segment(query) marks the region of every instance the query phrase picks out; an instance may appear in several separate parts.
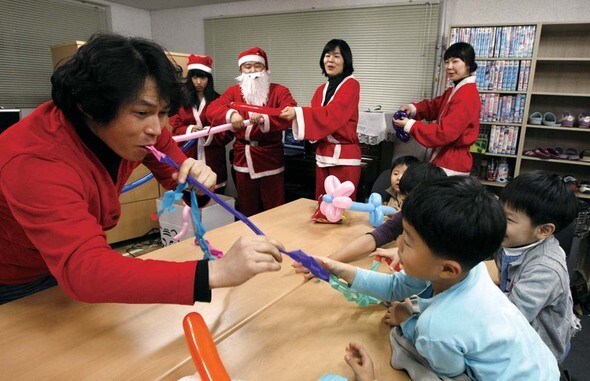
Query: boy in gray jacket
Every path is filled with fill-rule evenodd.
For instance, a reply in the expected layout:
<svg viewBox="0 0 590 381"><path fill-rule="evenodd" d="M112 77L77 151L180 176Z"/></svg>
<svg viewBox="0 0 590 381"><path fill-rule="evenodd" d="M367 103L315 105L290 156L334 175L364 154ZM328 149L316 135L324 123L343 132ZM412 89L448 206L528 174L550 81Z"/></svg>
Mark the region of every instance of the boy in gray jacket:
<svg viewBox="0 0 590 381"><path fill-rule="evenodd" d="M571 337L581 328L579 320L573 312L573 303L569 283L569 276L566 264L566 256L554 234L571 223L577 214L577 199L560 177L539 171L534 171L519 175L504 188L500 195L507 220L507 232L500 251L495 258L500 274L500 288L524 315L550 349L560 364L565 358L569 350Z"/></svg>

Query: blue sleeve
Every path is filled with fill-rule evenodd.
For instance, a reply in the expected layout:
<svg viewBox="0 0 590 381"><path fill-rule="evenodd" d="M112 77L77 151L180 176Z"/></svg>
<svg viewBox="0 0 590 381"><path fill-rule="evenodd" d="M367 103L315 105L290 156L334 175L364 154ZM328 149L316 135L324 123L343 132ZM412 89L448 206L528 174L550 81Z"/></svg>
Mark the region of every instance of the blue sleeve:
<svg viewBox="0 0 590 381"><path fill-rule="evenodd" d="M392 274L388 274L357 268L356 275L351 288L356 292L375 297L382 300L388 301L397 300L401 301L410 296L418 294L426 288L429 284L428 282L414 278L408 275L403 271Z"/></svg>
<svg viewBox="0 0 590 381"><path fill-rule="evenodd" d="M414 314L404 321L400 326L401 329L404 337L408 338L415 345L417 337L416 328L417 322L420 315L418 314Z"/></svg>
<svg viewBox="0 0 590 381"><path fill-rule="evenodd" d="M454 345L445 341L429 340L428 337L428 333L419 335L416 339L415 344L417 350L422 356L426 358L430 366L436 374L448 377L454 377L462 374L466 372L465 357L461 349Z"/></svg>

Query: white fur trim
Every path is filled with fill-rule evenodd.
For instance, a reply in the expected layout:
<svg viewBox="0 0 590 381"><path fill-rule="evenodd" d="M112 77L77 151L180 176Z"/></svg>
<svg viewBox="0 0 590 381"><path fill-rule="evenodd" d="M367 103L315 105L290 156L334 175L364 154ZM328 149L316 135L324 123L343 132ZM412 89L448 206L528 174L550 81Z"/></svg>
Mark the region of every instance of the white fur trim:
<svg viewBox="0 0 590 381"><path fill-rule="evenodd" d="M251 124L245 127L245 140L249 141L251 140L250 137L252 131L253 125Z"/></svg>
<svg viewBox="0 0 590 381"><path fill-rule="evenodd" d="M264 120L264 122L262 126L261 127L261 131L264 133L266 133L270 131L270 120L269 116L265 114L261 114Z"/></svg>
<svg viewBox="0 0 590 381"><path fill-rule="evenodd" d="M279 168L262 172L255 172L252 159L250 150L251 146L246 144L245 149L245 154L247 165L247 167L239 167L234 164L234 169L239 172L246 173L250 175L251 179L255 179L273 175L275 175L284 171L284 166Z"/></svg>
<svg viewBox="0 0 590 381"><path fill-rule="evenodd" d="M449 169L443 167L439 167L448 175L446 176L467 176L471 174L468 172L460 172Z"/></svg>
<svg viewBox="0 0 590 381"><path fill-rule="evenodd" d="M239 67L246 62L258 62L264 64L266 70L266 63L264 57L257 55L247 55L240 58L239 57L238 63L238 67Z"/></svg>
<svg viewBox="0 0 590 381"><path fill-rule="evenodd" d="M191 65L187 65L187 71L194 70L201 70L203 71L211 74L212 73L212 69L209 67L205 65L201 64L189 64Z"/></svg>
<svg viewBox="0 0 590 381"><path fill-rule="evenodd" d="M408 105L407 105L411 110L409 117L414 118L416 116L417 110L416 106L414 104L410 104Z"/></svg>
<svg viewBox="0 0 590 381"><path fill-rule="evenodd" d="M219 183L215 185L215 189L218 189L226 186L227 184L227 182L225 181L220 183Z"/></svg>
<svg viewBox="0 0 590 381"><path fill-rule="evenodd" d="M322 156L316 154L316 165L319 167L331 167L340 165L359 166L361 165L361 159L339 159L341 158L336 159L332 157Z"/></svg>
<svg viewBox="0 0 590 381"><path fill-rule="evenodd" d="M203 146L209 146L212 142L214 138L215 135L213 134L207 136L206 140L205 141L205 137L199 138L203 140L204 140ZM207 127L205 128L209 128L211 127Z"/></svg>
<svg viewBox="0 0 590 381"><path fill-rule="evenodd" d="M194 125L189 125L186 130L185 134L189 134L193 132L195 132L196 128L196 126Z"/></svg>
<svg viewBox="0 0 590 381"><path fill-rule="evenodd" d="M305 136L305 123L303 109L300 107L294 107L295 114L296 116L294 120L293 121L292 126L294 138L297 140L304 140Z"/></svg>
<svg viewBox="0 0 590 381"><path fill-rule="evenodd" d="M404 131L408 133L410 133L412 126L415 124L416 120L414 119L409 119L405 126L404 127Z"/></svg>
<svg viewBox="0 0 590 381"><path fill-rule="evenodd" d="M226 123L231 123L231 116L234 112L238 112L238 111L233 109L229 109L226 114Z"/></svg>
<svg viewBox="0 0 590 381"><path fill-rule="evenodd" d="M203 138L199 138L197 144L197 159L199 160L206 161L206 156L204 148L204 140Z"/></svg>

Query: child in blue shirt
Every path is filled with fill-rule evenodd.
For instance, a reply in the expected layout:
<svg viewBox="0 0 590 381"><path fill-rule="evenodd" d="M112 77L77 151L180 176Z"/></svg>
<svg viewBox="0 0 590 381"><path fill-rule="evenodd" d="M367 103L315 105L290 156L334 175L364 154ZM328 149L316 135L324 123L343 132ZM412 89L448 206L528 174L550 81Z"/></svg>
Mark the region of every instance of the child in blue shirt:
<svg viewBox="0 0 590 381"><path fill-rule="evenodd" d="M570 224L577 215L577 200L574 194L558 175L550 174L539 171L534 171L519 175L502 190L500 197L507 220L507 232L502 244L502 249L496 253L495 258L500 274L500 288L516 306L535 329L560 363L564 360L569 350L571 337L580 329L580 323L574 312L565 252L561 247L554 234Z"/></svg>
<svg viewBox="0 0 590 381"><path fill-rule="evenodd" d="M402 207L403 219L403 233L398 253L405 270L394 274L377 273L325 258L319 258L329 271L348 282L355 291L385 300L401 300L417 294L421 313L415 314L401 303L394 313L394 317L402 332L435 373L440 376L453 377L465 374L475 380L559 380L559 372L556 359L518 309L509 301L492 281L483 260L492 256L504 238L506 227L506 219L499 201L472 177L454 176L447 178L428 181L420 185L409 194ZM374 380L374 371L369 356L360 345L352 343L347 349L346 360L355 372L358 380Z"/></svg>

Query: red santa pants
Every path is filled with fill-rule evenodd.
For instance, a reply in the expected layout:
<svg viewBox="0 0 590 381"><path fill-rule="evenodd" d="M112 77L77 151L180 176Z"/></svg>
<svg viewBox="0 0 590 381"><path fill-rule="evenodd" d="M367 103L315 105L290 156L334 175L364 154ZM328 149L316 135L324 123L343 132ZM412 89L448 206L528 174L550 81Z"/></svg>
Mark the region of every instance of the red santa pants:
<svg viewBox="0 0 590 381"><path fill-rule="evenodd" d="M251 179L249 173L236 172L236 187L238 199L239 210L246 216L250 216L258 213L281 205L285 203L284 171L278 174L255 179Z"/></svg>
<svg viewBox="0 0 590 381"><path fill-rule="evenodd" d="M315 199L318 199L320 195L325 194L325 190L324 183L326 178L330 175L336 176L341 182L350 181L354 184L355 188L354 192L350 196L352 200L356 200L356 198L361 172L361 166L335 166L333 167L316 167Z"/></svg>

